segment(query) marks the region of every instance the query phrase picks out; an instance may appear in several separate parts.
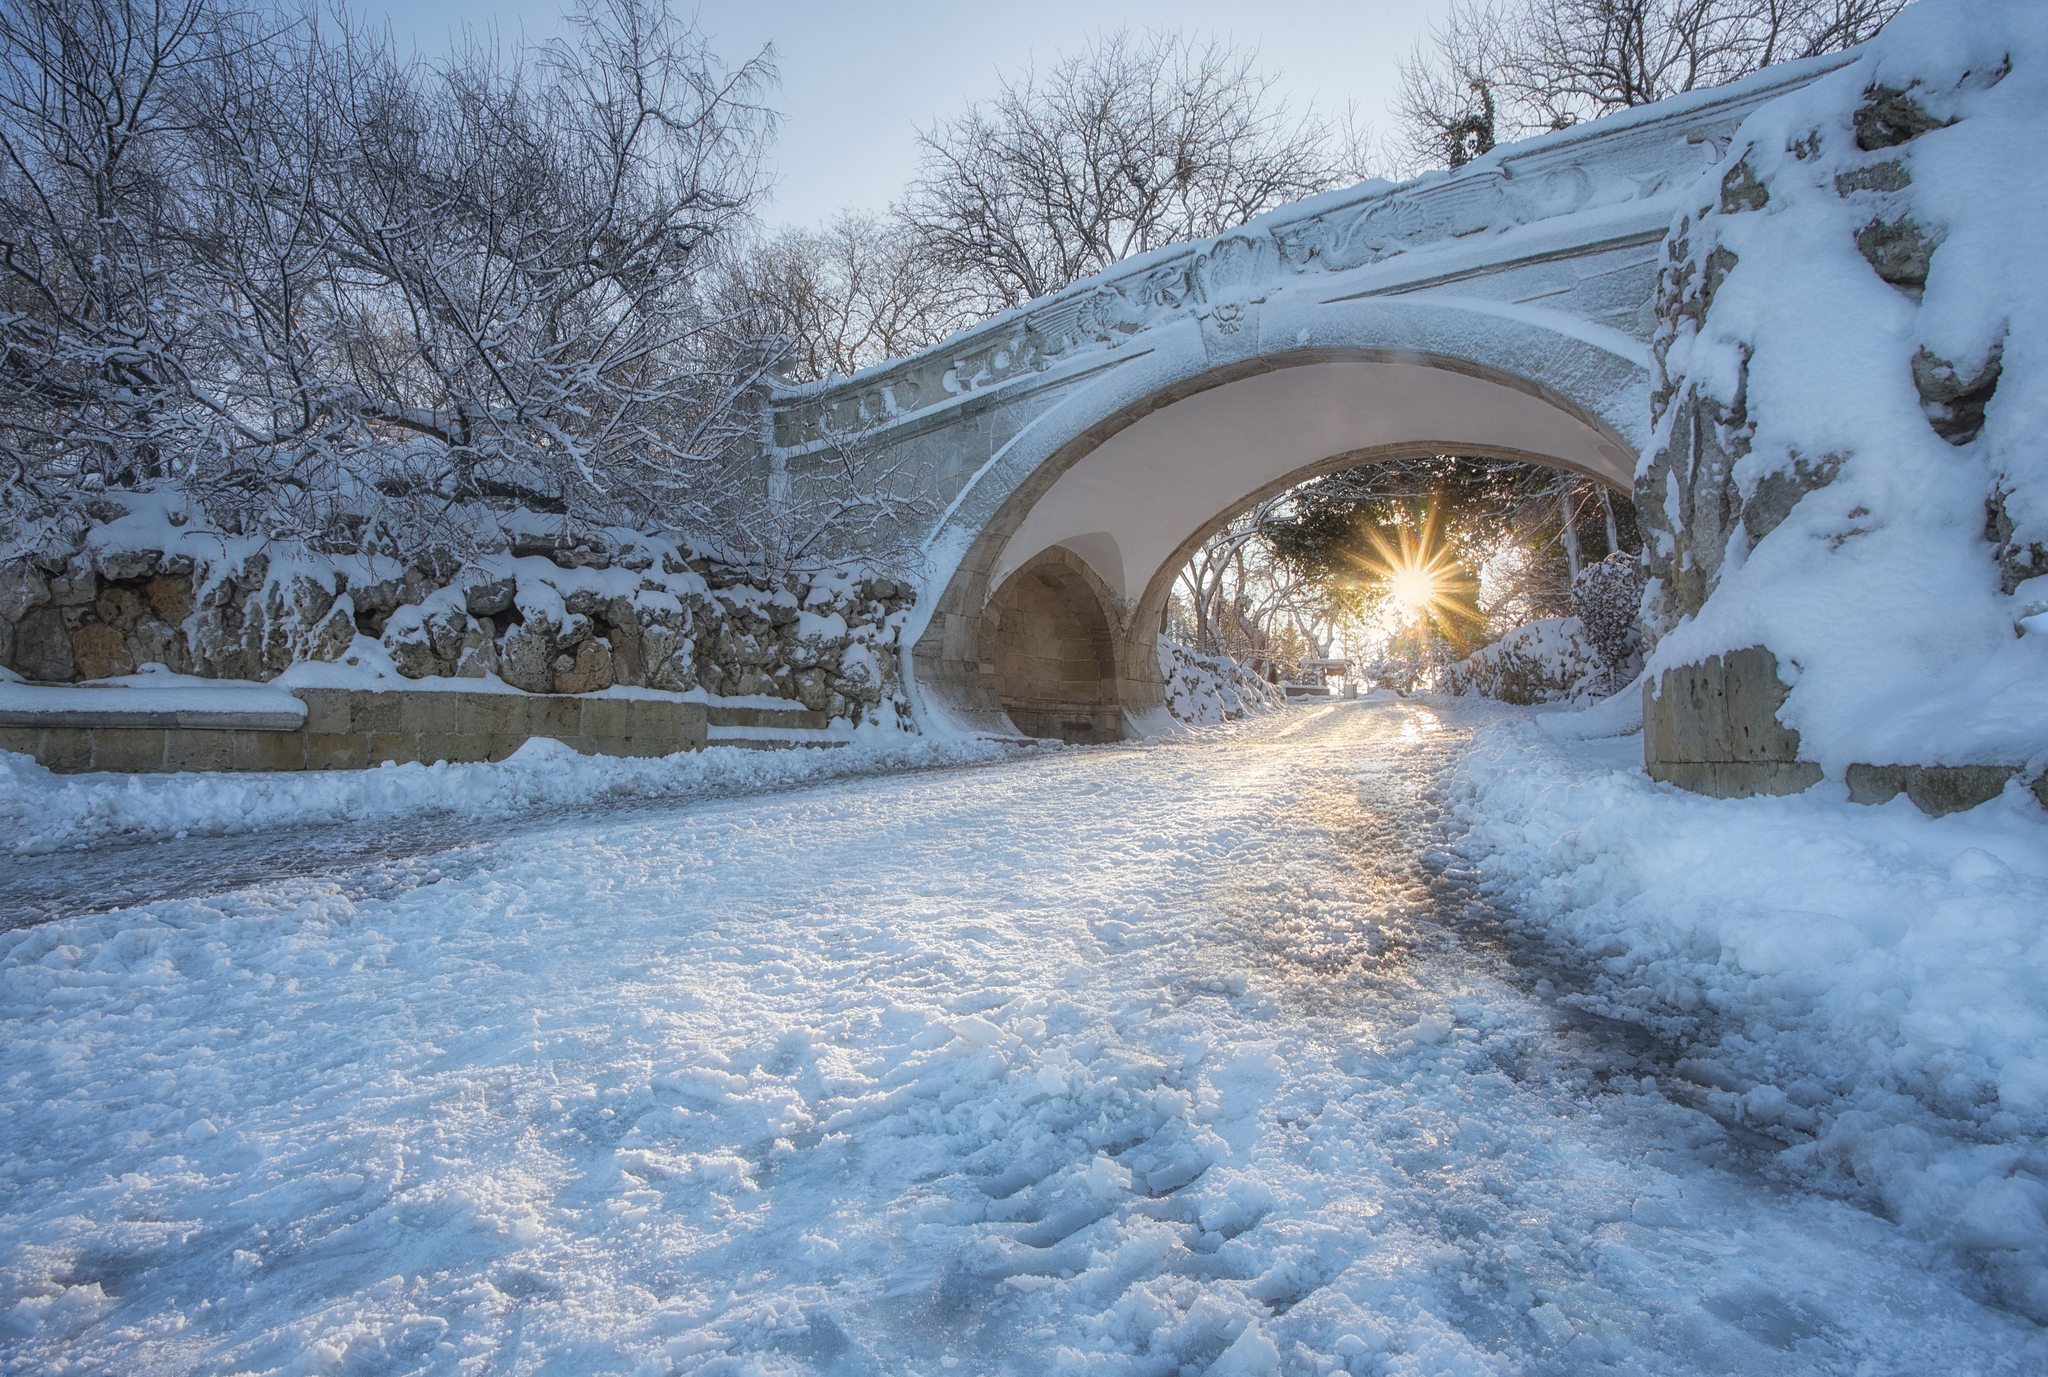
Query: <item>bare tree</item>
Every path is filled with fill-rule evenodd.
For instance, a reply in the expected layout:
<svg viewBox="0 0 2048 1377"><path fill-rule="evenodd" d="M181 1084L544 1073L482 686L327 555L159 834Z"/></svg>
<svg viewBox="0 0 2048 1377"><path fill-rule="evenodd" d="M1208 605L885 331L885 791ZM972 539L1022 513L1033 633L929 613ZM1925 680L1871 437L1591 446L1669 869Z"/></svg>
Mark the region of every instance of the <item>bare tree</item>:
<svg viewBox="0 0 2048 1377"><path fill-rule="evenodd" d="M1201 546L1180 573L1169 609L1167 633L1200 654L1229 656L1256 673L1297 679L1302 658L1326 656L1340 627L1370 611L1370 595L1358 584L1331 580L1278 557L1267 535L1271 523L1287 506L1291 494L1281 494L1236 517Z"/></svg>
<svg viewBox="0 0 2048 1377"><path fill-rule="evenodd" d="M819 230L792 228L739 244L723 262L715 297L722 315L748 320L751 334L788 342L777 367L791 381L808 382L850 375L867 366L917 352L973 320L956 300L948 277L934 269L903 224L871 213L848 210Z"/></svg>
<svg viewBox="0 0 2048 1377"><path fill-rule="evenodd" d="M1403 66L1396 108L1402 127L1400 150L1411 170L1462 163L1502 142L1737 79L1766 66L1835 51L1869 39L1906 0L1459 0Z"/></svg>
<svg viewBox="0 0 2048 1377"><path fill-rule="evenodd" d="M1404 165L1417 170L1437 166L1458 167L1491 151L1500 134L1497 94L1506 84L1511 45L1509 24L1495 0L1482 4L1469 1L1454 6L1442 25L1432 30L1433 51L1426 54L1421 44L1399 70L1399 85L1393 107L1399 121L1395 152Z"/></svg>
<svg viewBox="0 0 2048 1377"><path fill-rule="evenodd" d="M760 491L749 462L762 368L703 290L719 244L748 225L773 117L760 102L773 73L766 54L728 71L660 0L588 0L568 41L506 53L472 44L439 68L399 61L387 36L212 0L18 0L0 12L0 487L13 525L76 522L95 490L176 478L230 528L253 521L274 532L349 539L367 520L442 523L465 504L519 501L600 521L658 518L738 529L789 515Z"/></svg>
<svg viewBox="0 0 2048 1377"><path fill-rule="evenodd" d="M1256 55L1218 42L1198 43L1175 32L1137 37L1125 30L1046 70L1004 80L998 96L920 134L922 161L899 212L932 262L974 293L986 314L1048 294L1136 253L1214 234L1341 181L1347 159L1329 125L1312 110L1296 117L1277 93L1278 77L1257 68Z"/></svg>

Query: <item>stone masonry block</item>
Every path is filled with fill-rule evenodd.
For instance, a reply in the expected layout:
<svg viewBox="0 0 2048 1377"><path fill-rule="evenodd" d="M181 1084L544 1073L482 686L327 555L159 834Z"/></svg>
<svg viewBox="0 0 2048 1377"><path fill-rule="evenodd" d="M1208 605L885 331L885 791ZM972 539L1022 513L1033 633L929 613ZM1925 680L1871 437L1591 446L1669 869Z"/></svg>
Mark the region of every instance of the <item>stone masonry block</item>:
<svg viewBox="0 0 2048 1377"><path fill-rule="evenodd" d="M1759 645L1668 670L1659 677L1657 694L1644 689L1644 763L1652 778L1715 797L1736 798L1803 791L1821 778L1817 763L1798 761L1799 735L1780 724L1777 715L1789 691L1779 678L1775 653ZM1857 781L1851 788L1876 787L1873 781Z"/></svg>
<svg viewBox="0 0 2048 1377"><path fill-rule="evenodd" d="M386 760L399 764L412 763L418 759L415 734L403 732L368 733L367 763L372 769Z"/></svg>
<svg viewBox="0 0 2048 1377"><path fill-rule="evenodd" d="M92 731L92 769L125 773L159 773L165 769L166 734L164 729L140 728L99 728Z"/></svg>
<svg viewBox="0 0 2048 1377"><path fill-rule="evenodd" d="M1821 780L1822 768L1815 762L1780 760L1724 762L1717 766L1724 781L1724 792L1719 796L1731 798L1788 795L1803 792Z"/></svg>
<svg viewBox="0 0 2048 1377"><path fill-rule="evenodd" d="M314 688L293 689L293 696L306 705L307 715L304 730L309 733L329 734L348 731L349 722L349 691L340 689Z"/></svg>
<svg viewBox="0 0 2048 1377"><path fill-rule="evenodd" d="M504 693L460 694L457 729L464 733L490 736L497 735L524 735L529 725L529 706L534 700L525 695Z"/></svg>
<svg viewBox="0 0 2048 1377"><path fill-rule="evenodd" d="M501 761L513 755L525 742L528 738L522 734L494 734L487 737L487 760L494 762Z"/></svg>
<svg viewBox="0 0 2048 1377"><path fill-rule="evenodd" d="M657 700L630 700L629 706L627 735L637 738L652 738L682 734L682 715L673 710L683 705Z"/></svg>
<svg viewBox="0 0 2048 1377"><path fill-rule="evenodd" d="M458 720L461 694L431 691L415 691L405 695L401 706L400 729L421 734L446 735L459 731Z"/></svg>
<svg viewBox="0 0 2048 1377"><path fill-rule="evenodd" d="M172 771L225 771L233 768L233 731L208 729L175 728L166 731L165 768Z"/></svg>
<svg viewBox="0 0 2048 1377"><path fill-rule="evenodd" d="M1851 803L1880 806L1905 791L1910 767L1852 764L1845 774Z"/></svg>
<svg viewBox="0 0 2048 1377"><path fill-rule="evenodd" d="M1777 656L1766 647L1758 646L1727 653L1723 658L1725 681L1724 698L1728 721L1730 754L1723 759L1758 761L1792 761L1798 759L1799 735L1781 725L1777 715L1789 691L1779 678Z"/></svg>
<svg viewBox="0 0 2048 1377"><path fill-rule="evenodd" d="M1668 673L1664 693L1672 701L1675 759L1690 761L1717 761L1730 759L1725 694L1725 681L1719 656L1714 656L1700 664L1680 667Z"/></svg>
<svg viewBox="0 0 2048 1377"><path fill-rule="evenodd" d="M403 730L401 722L401 703L404 692L351 691L349 730L367 734L392 733Z"/></svg>
<svg viewBox="0 0 2048 1377"><path fill-rule="evenodd" d="M1907 796L1922 812L1935 817L1968 810L1998 797L2017 771L2008 766L1919 766L1910 772L1906 786Z"/></svg>
<svg viewBox="0 0 2048 1377"><path fill-rule="evenodd" d="M631 735L634 703L629 699L589 698L581 701L579 726L580 734L593 737L623 737Z"/></svg>
<svg viewBox="0 0 2048 1377"><path fill-rule="evenodd" d="M481 762L488 759L490 737L475 734L423 733L418 736L415 749L418 761L430 764L440 761L456 764Z"/></svg>
<svg viewBox="0 0 2048 1377"><path fill-rule="evenodd" d="M38 761L48 769L59 772L78 772L90 769L92 752L91 729L76 727L53 727L42 729L35 754Z"/></svg>
<svg viewBox="0 0 2048 1377"><path fill-rule="evenodd" d="M558 740L565 740L580 734L581 703L577 698L566 696L531 697L528 701L528 731L531 735L551 737Z"/></svg>
<svg viewBox="0 0 2048 1377"><path fill-rule="evenodd" d="M0 727L0 751L15 752L38 758L42 743L42 727Z"/></svg>
<svg viewBox="0 0 2048 1377"><path fill-rule="evenodd" d="M366 768L368 761L368 736L361 733L321 733L307 732L305 738L305 768L309 770L358 770Z"/></svg>
<svg viewBox="0 0 2048 1377"><path fill-rule="evenodd" d="M306 734L298 731L237 731L232 734L233 768L239 771L298 771L305 769L306 749Z"/></svg>
<svg viewBox="0 0 2048 1377"><path fill-rule="evenodd" d="M1645 764L1655 779L1659 763L1677 759L1675 725L1677 718L1675 701L1659 697L1657 691L1662 686L1662 676L1654 683L1646 677L1641 690L1643 701Z"/></svg>

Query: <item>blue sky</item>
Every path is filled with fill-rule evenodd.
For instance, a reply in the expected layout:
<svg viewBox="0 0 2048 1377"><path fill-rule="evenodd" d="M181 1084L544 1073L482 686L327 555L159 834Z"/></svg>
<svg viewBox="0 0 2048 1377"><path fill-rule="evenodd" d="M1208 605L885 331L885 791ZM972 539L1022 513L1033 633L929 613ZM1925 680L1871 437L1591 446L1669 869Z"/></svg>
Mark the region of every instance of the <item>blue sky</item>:
<svg viewBox="0 0 2048 1377"><path fill-rule="evenodd" d="M884 208L914 169L913 130L993 92L997 74L1075 50L1092 34L1118 28L1176 28L1224 37L1258 48L1265 66L1281 71L1297 105L1312 99L1321 109L1341 113L1351 102L1376 129L1386 129L1396 64L1445 7L1445 0L1362 0L1244 5L1211 0L1141 3L1040 0L1029 5L896 4L864 5L795 0L772 4L709 0L697 12L716 52L734 62L773 42L783 83L774 103L787 117L772 158L779 183L766 215L771 222L815 223L845 206ZM441 52L456 26L496 23L504 33L544 36L556 31L562 0L415 0L383 7L398 38L428 53Z"/></svg>

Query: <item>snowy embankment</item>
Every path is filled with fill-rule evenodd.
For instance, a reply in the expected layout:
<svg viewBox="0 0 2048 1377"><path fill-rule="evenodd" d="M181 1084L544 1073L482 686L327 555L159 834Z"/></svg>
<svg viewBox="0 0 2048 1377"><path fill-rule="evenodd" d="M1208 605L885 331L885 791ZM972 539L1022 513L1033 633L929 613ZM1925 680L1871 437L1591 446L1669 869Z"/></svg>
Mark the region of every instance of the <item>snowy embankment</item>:
<svg viewBox="0 0 2048 1377"><path fill-rule="evenodd" d="M501 763L388 765L376 770L266 774L56 775L22 754L0 751L0 854L34 855L111 839L141 841L192 835L230 835L381 817L451 814L488 818L613 801L694 797L709 793L769 789L829 778L1000 759L1017 747L978 738L921 738L879 729L834 749L752 750L721 746L654 759L584 756L549 738L534 738Z"/></svg>
<svg viewBox="0 0 2048 1377"><path fill-rule="evenodd" d="M2048 136L2048 8L2035 0L1925 0L1909 6L1847 64L1751 113L1666 239L1657 299L1652 431L1635 484L1651 582L1645 611L1658 634L1650 668L1656 673L1757 644L1774 651L1791 692L1779 720L1801 734L1800 754L1839 781L1853 763L2021 766L2041 760L2048 712L2048 639L2029 628L2048 604L2048 278L2042 246L2048 189L2032 151Z"/></svg>
<svg viewBox="0 0 2048 1377"><path fill-rule="evenodd" d="M1678 1071L1698 1084L1712 1113L1793 1145L1776 1160L1801 1179L1875 1199L1912 1232L1977 1257L2015 1307L2048 1321L2048 837L2041 807L2021 788L1967 813L1929 819L1902 797L1877 808L1849 804L1834 784L1795 797L1713 801L1650 782L1641 769L1640 736L1585 740L1578 733L1617 725L1614 705L1491 727L1449 778L1453 815L1468 832L1457 849L1585 984L1564 1001L1646 1027L1683 1048Z"/></svg>

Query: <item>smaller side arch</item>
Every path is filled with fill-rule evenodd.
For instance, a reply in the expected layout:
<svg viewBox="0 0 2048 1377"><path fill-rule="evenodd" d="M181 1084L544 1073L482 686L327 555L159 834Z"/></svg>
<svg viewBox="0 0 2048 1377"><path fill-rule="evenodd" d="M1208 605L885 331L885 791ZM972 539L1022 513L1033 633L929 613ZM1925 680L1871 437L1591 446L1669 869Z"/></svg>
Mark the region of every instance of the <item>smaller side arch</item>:
<svg viewBox="0 0 2048 1377"><path fill-rule="evenodd" d="M1060 739L1071 744L1095 744L1123 739L1123 651L1127 642L1118 600L1079 554L1055 545L1021 566L999 588L982 619L980 659L993 673L998 703L1017 730L1029 736Z"/></svg>

